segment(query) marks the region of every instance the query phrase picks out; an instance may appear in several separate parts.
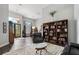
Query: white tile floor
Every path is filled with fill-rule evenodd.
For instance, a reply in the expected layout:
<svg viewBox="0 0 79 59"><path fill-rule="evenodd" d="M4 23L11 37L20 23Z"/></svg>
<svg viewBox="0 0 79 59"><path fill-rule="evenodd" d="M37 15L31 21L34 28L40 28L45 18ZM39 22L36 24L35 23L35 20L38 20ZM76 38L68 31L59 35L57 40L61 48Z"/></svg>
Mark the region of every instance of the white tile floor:
<svg viewBox="0 0 79 59"><path fill-rule="evenodd" d="M28 38L16 38L14 41L14 43L11 50L14 50L22 48L28 46L33 47L33 45L32 38L30 37L26 37Z"/></svg>
<svg viewBox="0 0 79 59"><path fill-rule="evenodd" d="M39 55L39 51L38 54L36 54L36 50L35 49L33 41L32 43L32 38L30 37L26 37L28 38L16 38L14 42L14 44L11 49L8 53L4 53L7 55ZM47 43L48 44L47 48L46 48L48 52L47 53L44 51L41 53L44 55L60 55L62 52L64 48L65 47L58 46L53 44Z"/></svg>

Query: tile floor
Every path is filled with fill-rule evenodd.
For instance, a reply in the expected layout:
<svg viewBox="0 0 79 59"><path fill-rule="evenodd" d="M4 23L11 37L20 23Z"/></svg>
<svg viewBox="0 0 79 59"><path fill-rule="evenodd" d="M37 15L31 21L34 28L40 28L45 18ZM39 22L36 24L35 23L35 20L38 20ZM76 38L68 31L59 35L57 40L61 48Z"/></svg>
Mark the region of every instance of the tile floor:
<svg viewBox="0 0 79 59"><path fill-rule="evenodd" d="M2 54L6 54L6 53L7 52L9 52L7 54L10 55L12 54L15 55L35 55L34 43L32 42L32 38L30 37L26 37L28 38L17 38L14 40L14 44L13 45L9 45L6 47L2 49L4 52L0 53ZM56 53L62 52L64 48L63 47L51 44L47 43L50 45L47 47L47 50L51 53L47 53L46 55L54 54L53 55L55 54L56 56ZM4 51L6 49L8 50L6 51ZM44 54L45 56L45 53L43 53ZM9 49L7 49L7 48L8 48ZM60 50L59 51L59 49L60 49ZM33 54L33 52L34 52L34 53Z"/></svg>

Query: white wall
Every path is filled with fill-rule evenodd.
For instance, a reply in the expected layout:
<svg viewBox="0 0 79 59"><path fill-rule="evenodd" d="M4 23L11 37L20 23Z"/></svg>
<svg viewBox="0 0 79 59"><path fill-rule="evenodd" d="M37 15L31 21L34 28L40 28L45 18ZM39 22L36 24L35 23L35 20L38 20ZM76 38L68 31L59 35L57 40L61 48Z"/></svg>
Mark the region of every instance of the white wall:
<svg viewBox="0 0 79 59"><path fill-rule="evenodd" d="M43 12L42 16L43 14L43 18L36 21L36 25L40 31L40 26L44 23L48 22L61 20L68 19L68 32L69 30L68 34L68 38L69 42L73 42L76 43L76 27L75 23L76 21L74 19L74 5L68 5L65 7L61 7L62 5L58 8L57 6L57 12L54 16L53 18L50 14L50 12L54 10L51 9L53 9L52 5L49 9L49 7L44 8L42 12Z"/></svg>
<svg viewBox="0 0 79 59"><path fill-rule="evenodd" d="M75 4L74 7L74 16L76 22L77 22L76 26L77 25L76 31L77 35L76 34L77 40L78 45L79 43L79 4Z"/></svg>
<svg viewBox="0 0 79 59"><path fill-rule="evenodd" d="M0 4L0 47L1 47L9 43L8 38L8 5L4 4L6 5L1 4L3 5ZM3 35L3 22L6 22L7 24L7 33L4 33Z"/></svg>
<svg viewBox="0 0 79 59"><path fill-rule="evenodd" d="M79 45L79 21L77 21L77 42Z"/></svg>
<svg viewBox="0 0 79 59"><path fill-rule="evenodd" d="M40 26L44 23L54 21L63 20L64 19L73 20L73 15L74 17L73 12L74 14L73 10L73 8L74 10L73 5L67 6L69 7L66 7L62 8L64 7L58 8L57 6L57 12L54 16L53 18L50 14L51 11L52 13L53 9L52 11L53 7L49 5L49 6L43 9L42 12L42 16L43 16L40 20L39 18L36 22L36 26L37 24L38 29L40 29ZM61 6L62 6L62 5L61 4Z"/></svg>

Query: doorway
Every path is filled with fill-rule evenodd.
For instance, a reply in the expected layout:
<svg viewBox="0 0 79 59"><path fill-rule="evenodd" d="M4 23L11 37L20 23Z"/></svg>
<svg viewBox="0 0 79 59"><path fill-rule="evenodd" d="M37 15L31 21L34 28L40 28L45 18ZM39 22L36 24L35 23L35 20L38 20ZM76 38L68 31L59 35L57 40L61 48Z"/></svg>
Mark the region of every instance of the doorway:
<svg viewBox="0 0 79 59"><path fill-rule="evenodd" d="M9 43L12 44L14 43L14 25L12 21L9 21Z"/></svg>
<svg viewBox="0 0 79 59"><path fill-rule="evenodd" d="M9 17L9 22L8 20L9 24L9 43L12 44L14 43L14 37L15 39L14 32L14 24L17 23L16 19L13 17Z"/></svg>
<svg viewBox="0 0 79 59"><path fill-rule="evenodd" d="M32 23L31 22L27 22L25 23L26 27L26 37L27 37L31 36L32 28Z"/></svg>

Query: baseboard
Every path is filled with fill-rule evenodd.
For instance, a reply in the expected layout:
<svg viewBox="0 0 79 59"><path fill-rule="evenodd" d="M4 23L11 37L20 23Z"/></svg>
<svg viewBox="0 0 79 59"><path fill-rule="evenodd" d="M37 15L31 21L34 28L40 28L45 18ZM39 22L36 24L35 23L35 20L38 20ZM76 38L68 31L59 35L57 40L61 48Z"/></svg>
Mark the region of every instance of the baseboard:
<svg viewBox="0 0 79 59"><path fill-rule="evenodd" d="M9 44L9 42L6 43L1 45L0 46L1 47L5 46Z"/></svg>

